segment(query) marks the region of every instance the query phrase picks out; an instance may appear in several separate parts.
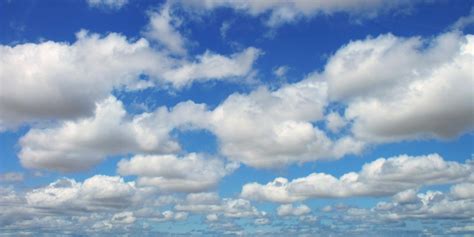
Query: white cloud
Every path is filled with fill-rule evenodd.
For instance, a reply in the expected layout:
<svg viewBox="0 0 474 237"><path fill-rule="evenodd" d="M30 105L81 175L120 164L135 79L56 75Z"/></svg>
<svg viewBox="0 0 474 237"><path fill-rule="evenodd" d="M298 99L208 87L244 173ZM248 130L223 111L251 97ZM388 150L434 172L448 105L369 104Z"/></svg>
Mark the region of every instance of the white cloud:
<svg viewBox="0 0 474 237"><path fill-rule="evenodd" d="M210 130L216 135L220 142L222 154L232 159L254 167L275 167L293 163L298 163L323 159L330 159L339 158L349 153L357 153L361 151L364 144L354 140L350 137L343 137L335 141L328 138L325 133L311 123L322 119L324 110L327 103L327 86L325 82L319 81L317 77L310 77L298 83L286 85L275 91L270 91L265 88L260 88L248 94L232 94L212 112L210 123Z"/></svg>
<svg viewBox="0 0 474 237"><path fill-rule="evenodd" d="M285 76L287 73L289 69L289 67L287 66L280 66L278 67L273 70L273 74L278 77L281 78L285 77Z"/></svg>
<svg viewBox="0 0 474 237"><path fill-rule="evenodd" d="M374 207L371 214L375 214L377 219L396 220L400 220L412 218L423 219L448 218L466 219L471 218L474 214L474 199L453 199L439 191L428 191L424 193L417 194L416 198L413 202L407 203L389 202L391 203L383 202L378 203L376 207Z"/></svg>
<svg viewBox="0 0 474 237"><path fill-rule="evenodd" d="M198 192L205 191L217 185L221 178L234 171L239 166L234 163L225 164L222 160L214 158L207 158L199 154L192 153L182 157L178 157L174 155L137 155L128 160L121 160L118 164L118 173L123 176L130 175L134 175L138 176L137 185L155 186L164 191L193 192Z"/></svg>
<svg viewBox="0 0 474 237"><path fill-rule="evenodd" d="M128 0L87 0L88 5L91 7L102 7L115 10L119 9L125 6L128 2Z"/></svg>
<svg viewBox="0 0 474 237"><path fill-rule="evenodd" d="M163 45L164 47L172 53L179 55L184 55L187 53L185 48L186 40L176 28L179 26L179 19L173 16L169 6L170 5L165 4L160 10L159 12L150 12L149 15L150 20L149 24L144 32L144 34L148 39L156 41Z"/></svg>
<svg viewBox="0 0 474 237"><path fill-rule="evenodd" d="M303 204L302 204L298 206L294 206L291 204L282 204L284 205L280 205L277 209L277 214L280 216L299 216L307 214L311 212L311 209L307 206Z"/></svg>
<svg viewBox="0 0 474 237"><path fill-rule="evenodd" d="M231 55L229 57L217 54L207 51L202 55L197 57L197 60L193 62L184 62L178 66L167 71L163 74L163 78L167 81L172 83L177 88L179 88L190 85L191 82L196 81L206 81L211 78L214 80L228 80L236 78L245 78L251 75L253 71L253 64L262 52L258 49L250 47L242 51Z"/></svg>
<svg viewBox="0 0 474 237"><path fill-rule="evenodd" d="M210 214L206 216L206 220L210 222L214 222L219 220L219 218L217 214Z"/></svg>
<svg viewBox="0 0 474 237"><path fill-rule="evenodd" d="M93 112L96 102L106 98L113 89L133 84L136 78L142 73L155 75L170 64L168 59L150 49L147 41L143 39L131 42L120 34L112 33L102 37L96 34L90 34L85 31L81 31L76 34L77 40L72 44L48 41L36 44L30 43L13 46L0 45L0 53L3 57L0 61L0 78L2 86L0 90L0 129L8 128L26 122L41 120L74 118L89 115Z"/></svg>
<svg viewBox="0 0 474 237"><path fill-rule="evenodd" d="M47 209L53 211L65 212L78 211L96 211L112 209L122 209L131 205L134 201L136 190L134 183L126 183L122 178L115 176L110 176L96 175L83 181L83 183L77 182L75 180L63 178L56 181L47 186L32 190L25 194L27 204L36 208Z"/></svg>
<svg viewBox="0 0 474 237"><path fill-rule="evenodd" d="M126 113L121 102L117 101L113 96L97 104L94 117L72 121L66 121L55 127L40 129L32 129L20 139L21 148L19 155L22 165L28 168L33 168L66 171L84 170L101 161L110 155L126 154L132 152L168 153L180 150L179 144L171 139L169 134L171 130L199 118L198 114L205 110L203 106L188 102L181 103L170 111L165 107L158 108L155 112L138 115L130 119L126 117ZM194 114L193 118L183 115ZM104 130L109 131L104 134Z"/></svg>
<svg viewBox="0 0 474 237"><path fill-rule="evenodd" d="M417 200L417 190L413 189L409 189L398 193L393 196L393 200L398 203L411 203Z"/></svg>
<svg viewBox="0 0 474 237"><path fill-rule="evenodd" d="M425 41L418 37L408 38L397 37L390 34L351 42L337 51L329 60L322 75L328 82L329 97L333 100L338 101L343 100L347 106L345 113L346 118L353 121L352 131L357 138L373 142L399 141L405 139L434 138L448 139L469 131L474 128L474 105L472 107L474 82L471 66L474 56L474 35L462 35L457 32L449 32Z"/></svg>
<svg viewBox="0 0 474 237"><path fill-rule="evenodd" d="M381 158L369 163L365 164L358 173L353 172L347 173L338 178L328 174L322 173L313 173L305 177L295 179L290 182L284 178L278 178L271 182L265 185L254 183L245 184L242 189L241 197L252 200L257 200L277 202L291 202L303 200L309 198L335 198L361 196L389 196L405 190L430 185L452 183L460 182L468 179L474 168L470 162L463 164L451 161L446 161L436 154L414 157L404 155L387 159ZM409 193L399 194L399 196L395 199L408 201Z"/></svg>
<svg viewBox="0 0 474 237"><path fill-rule="evenodd" d="M189 85L194 81L221 80L234 80L238 77L247 78L253 71L253 64L260 54L259 50L251 47L227 57L223 55L207 52L191 61L171 57L162 51L158 51L150 47L148 41L142 38L135 41L130 41L125 37L116 33L111 33L104 36L89 33L83 30L76 34L77 38L74 43L56 42L29 43L12 46L0 45L0 82L2 86L0 90L0 131L13 128L24 123L62 119L74 119L91 115L95 109L95 104L107 98L113 90L138 90L162 84L170 84L179 88ZM142 74L150 78L146 80L139 79Z"/></svg>
<svg viewBox="0 0 474 237"><path fill-rule="evenodd" d="M461 17L454 23L452 24L450 28L453 30L458 30L462 31L464 28L474 24L474 7L472 7L470 12L469 15Z"/></svg>
<svg viewBox="0 0 474 237"><path fill-rule="evenodd" d="M452 196L458 199L474 199L474 183L470 182L465 182L467 183L462 183L454 185L451 187L451 191L450 192Z"/></svg>
<svg viewBox="0 0 474 237"><path fill-rule="evenodd" d="M369 1L360 0L352 1L348 0L326 1L313 1L301 0L287 1L283 0L269 1L258 1L246 0L234 1L230 0L208 1L194 1L171 1L175 3L181 3L185 8L198 10L210 10L222 7L230 8L247 13L254 16L270 13L269 17L266 20L266 24L270 26L277 26L284 23L290 23L302 18L310 18L319 14L331 14L339 12L344 12L361 17L368 18L372 18L382 13L411 6L415 1L409 1L405 0L399 1L377 0Z"/></svg>
<svg viewBox="0 0 474 237"><path fill-rule="evenodd" d="M327 115L326 116L326 126L330 131L334 133L338 133L342 127L343 128L347 124L347 120L343 117L338 114L340 113L332 112Z"/></svg>

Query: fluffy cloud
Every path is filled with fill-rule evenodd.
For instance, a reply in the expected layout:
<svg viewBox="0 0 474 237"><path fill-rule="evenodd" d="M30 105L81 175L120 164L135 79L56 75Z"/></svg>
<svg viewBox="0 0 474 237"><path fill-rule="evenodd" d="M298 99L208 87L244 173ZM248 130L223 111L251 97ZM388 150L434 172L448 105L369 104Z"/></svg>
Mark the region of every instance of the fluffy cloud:
<svg viewBox="0 0 474 237"><path fill-rule="evenodd" d="M345 113L346 118L353 121L352 131L357 138L373 142L380 142L422 138L451 138L474 129L474 105L472 107L474 82L471 67L474 56L474 35L462 35L458 32L450 32L438 36L431 40L423 40L419 37L407 38L396 37L390 34L351 42L337 51L329 60L322 75L328 82L329 97L334 101L343 100L347 106Z"/></svg>
<svg viewBox="0 0 474 237"><path fill-rule="evenodd" d="M417 194L416 198L411 203L387 202L380 202L373 210L378 217L379 218L390 220L398 220L412 218L434 219L445 218L462 218L466 219L471 218L474 214L474 199L454 199L449 196L438 191L428 191L424 193Z"/></svg>
<svg viewBox="0 0 474 237"><path fill-rule="evenodd" d="M106 98L112 89L134 84L135 79L141 74L156 74L169 64L167 59L158 53L151 50L146 40L142 39L130 43L124 36L112 33L102 37L96 34L90 34L85 31L81 31L76 34L77 40L72 44L48 41L40 43L30 43L13 46L0 45L0 53L2 57L0 61L0 75L2 87L0 91L0 128L4 129L21 123L43 119L65 119L88 115L93 112L96 102Z"/></svg>
<svg viewBox="0 0 474 237"><path fill-rule="evenodd" d="M251 76L253 71L253 65L256 60L261 54L261 50L251 47L250 47L242 51L231 55L229 57L217 54L207 51L202 55L197 57L197 60L193 62L185 62L180 65L167 71L163 74L163 78L167 81L172 83L175 87L179 88L190 85L191 82L196 81L205 81L211 78L214 80L227 80L239 77L245 78Z"/></svg>
<svg viewBox="0 0 474 237"><path fill-rule="evenodd" d="M33 190L25 194L27 204L33 207L59 212L80 211L95 211L111 209L122 209L131 205L136 191L134 183L126 183L121 177L111 176L96 175L87 179L82 183L76 182L75 180L63 178L56 181L47 186Z"/></svg>
<svg viewBox="0 0 474 237"><path fill-rule="evenodd" d="M330 112L326 117L326 126L330 131L334 133L338 133L342 127L343 128L347 124L347 120L337 113L335 112Z"/></svg>
<svg viewBox="0 0 474 237"><path fill-rule="evenodd" d="M464 164L451 161L446 161L436 154L414 157L404 155L387 159L381 158L364 165L358 173L352 172L344 174L339 178L323 173L313 173L305 177L295 179L290 182L284 178L278 178L271 182L265 185L254 183L250 183L243 186L241 196L247 199L260 200L278 202L292 202L306 199L307 198L333 198L363 196L386 196L393 195L404 190L430 185L460 182L468 179L474 168L471 161ZM409 200L409 192L399 197L399 200Z"/></svg>
<svg viewBox="0 0 474 237"><path fill-rule="evenodd" d="M149 14L150 20L149 24L144 32L144 34L147 38L158 42L161 44L172 53L180 55L185 55L186 53L185 45L186 39L182 36L180 32L176 30L176 25L179 21L172 16L168 5L164 5L159 12L150 12Z"/></svg>
<svg viewBox="0 0 474 237"><path fill-rule="evenodd" d="M198 115L203 113L206 107L189 102L180 103L171 110L161 106L152 113L146 113L138 115L132 118L128 118L121 102L110 96L105 100L97 104L94 117L73 121L66 121L55 127L40 129L32 129L20 139L21 148L19 155L22 165L28 168L44 169L64 171L75 171L87 169L111 155L145 152L146 153L167 153L179 151L180 147L178 143L169 137L169 132L173 129L201 119ZM191 118L190 114L195 114Z"/></svg>
<svg viewBox="0 0 474 237"><path fill-rule="evenodd" d="M345 12L354 15L362 16L371 18L376 16L380 13L402 7L407 7L415 2L406 0L398 1L379 0L369 1L360 0L354 1L343 0L331 1L312 1L302 0L286 1L282 0L272 1L256 1L248 0L234 1L230 0L210 1L200 2L202 1L171 1L178 2L188 8L200 10L202 9L209 10L216 8L223 7L232 8L239 11L242 11L255 16L270 13L266 23L270 26L276 26L285 23L291 22L304 17L309 18L318 14L331 14L339 12Z"/></svg>
<svg viewBox="0 0 474 237"><path fill-rule="evenodd" d="M192 153L182 157L178 157L174 155L147 155L149 156L138 155L133 157L129 160L121 160L118 164L118 168L117 172L122 175L135 175L139 177L137 180L137 185L156 186L161 190L168 191L191 192L198 192L207 190L217 185L221 178L235 170L239 166L234 163L225 164L222 160L214 158L206 158L202 155Z"/></svg>
<svg viewBox="0 0 474 237"><path fill-rule="evenodd" d="M187 218L187 212L164 211L159 213L158 208L176 201L171 201L169 196L158 196L156 190L142 187L136 187L134 182L125 182L122 177L114 176L95 175L80 182L66 178L59 179L46 186L35 188L31 190L19 191L12 188L0 187L0 206L2 210L0 214L0 230L4 233L11 233L27 232L41 233L45 232L63 234L99 235L115 233L128 232L140 222L153 223L167 221L181 221ZM139 233L147 233L149 229L142 225Z"/></svg>
<svg viewBox="0 0 474 237"><path fill-rule="evenodd" d="M458 199L474 199L474 182L465 182L467 183L463 183L457 184L451 187L451 192L450 192L452 196Z"/></svg>
<svg viewBox="0 0 474 237"><path fill-rule="evenodd" d="M324 118L323 113L327 102L326 83L319 81L317 77L310 77L298 83L287 85L273 92L263 87L249 94L233 94L213 110L207 110L205 106L187 102L180 103L171 109L161 107L150 113L128 116L121 102L111 97L97 104L93 117L67 121L55 126L31 129L20 141L21 148L19 156L24 167L65 171L84 170L112 155L146 153L166 154L179 151L180 145L168 135L172 130L193 128L206 129L214 133L219 140L221 153L231 159L256 167L275 167L293 163L339 158L349 153L359 153L365 145L349 136L343 136L336 140L332 140L313 123ZM162 182L162 177L140 177L140 183ZM104 129L110 132L103 133Z"/></svg>
<svg viewBox="0 0 474 237"><path fill-rule="evenodd" d="M311 212L311 209L307 206L303 204L302 204L298 206L294 206L291 204L284 204L280 206L279 206L277 210L277 214L280 216L299 216L307 214Z"/></svg>
<svg viewBox="0 0 474 237"><path fill-rule="evenodd" d="M202 55L191 61L170 57L166 52L154 50L144 38L132 42L122 35L115 33L111 33L103 37L97 34L91 34L86 31L81 31L76 34L77 39L73 44L49 41L40 43L29 43L12 46L0 45L0 82L2 86L0 93L0 130L11 128L26 122L30 122L59 119L69 119L87 116L92 114L96 103L108 97L112 90L139 90L159 84L169 84L179 87L187 86L194 81L219 80L233 79L237 77L245 77L253 71L252 66L261 51L251 47L229 57L209 52ZM149 76L145 81L139 78L144 75Z"/></svg>
<svg viewBox="0 0 474 237"><path fill-rule="evenodd" d="M328 138L324 132L312 123L322 119L327 100L327 85L316 77L312 76L298 83L286 85L275 91L270 91L265 88L260 88L248 94L232 94L212 112L210 123L210 129L219 139L222 153L231 159L242 162L253 167L275 167L293 163L318 160L339 158L348 153L357 153L361 151L364 145L348 136L343 137L335 141Z"/></svg>

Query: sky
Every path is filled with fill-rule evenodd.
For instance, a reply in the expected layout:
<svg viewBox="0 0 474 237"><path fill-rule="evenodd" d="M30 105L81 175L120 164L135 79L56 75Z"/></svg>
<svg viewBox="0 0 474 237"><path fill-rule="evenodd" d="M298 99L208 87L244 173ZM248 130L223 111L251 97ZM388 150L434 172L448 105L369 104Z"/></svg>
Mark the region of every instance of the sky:
<svg viewBox="0 0 474 237"><path fill-rule="evenodd" d="M341 0L325 1L175 0L159 1L137 0L0 0L0 236L473 236L474 232L474 7L473 1L423 0Z"/></svg>

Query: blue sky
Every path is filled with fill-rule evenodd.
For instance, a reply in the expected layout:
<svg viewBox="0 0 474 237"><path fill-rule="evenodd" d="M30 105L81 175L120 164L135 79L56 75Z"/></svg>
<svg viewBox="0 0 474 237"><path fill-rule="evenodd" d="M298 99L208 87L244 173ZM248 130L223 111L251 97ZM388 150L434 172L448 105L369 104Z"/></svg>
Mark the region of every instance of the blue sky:
<svg viewBox="0 0 474 237"><path fill-rule="evenodd" d="M436 234L450 236L474 234L474 70L474 8L471 1L385 1L298 1L194 1L73 0L67 1L0 1L0 208L0 235L65 236L109 236L124 235L155 236L388 236L393 235L420 236Z"/></svg>

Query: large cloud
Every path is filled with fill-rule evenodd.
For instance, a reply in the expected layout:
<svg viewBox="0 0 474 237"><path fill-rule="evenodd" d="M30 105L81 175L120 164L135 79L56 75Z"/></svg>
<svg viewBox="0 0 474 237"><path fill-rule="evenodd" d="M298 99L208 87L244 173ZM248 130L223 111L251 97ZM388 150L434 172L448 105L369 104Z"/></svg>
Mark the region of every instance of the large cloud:
<svg viewBox="0 0 474 237"><path fill-rule="evenodd" d="M472 103L474 99L474 77L471 69L474 58L474 35L463 35L458 32L450 32L438 36L431 40L423 40L419 37L407 38L396 37L390 34L351 42L337 51L329 60L322 75L328 81L329 95L333 101L343 101L347 106L345 113L346 118L353 121L352 131L358 138L374 142L380 142L422 138L436 138L447 139L469 131L474 128L474 107Z"/></svg>
<svg viewBox="0 0 474 237"><path fill-rule="evenodd" d="M179 59L171 57L164 52L153 49L145 39L130 41L120 34L114 33L102 36L81 31L76 34L77 39L73 44L49 41L40 43L30 43L11 46L0 45L0 84L0 130L14 127L25 122L31 122L54 119L69 119L90 115L94 111L95 103L104 99L115 89L120 90L137 90L160 84L171 84L179 88L190 84L196 80L203 81L216 79L221 80L245 77L253 71L252 67L259 54L259 50L251 47L229 57L209 52L197 57L196 60ZM139 79L142 75L149 76L148 80Z"/></svg>
<svg viewBox="0 0 474 237"><path fill-rule="evenodd" d="M193 123L200 123L203 118L198 115L203 114L206 108L202 105L197 105L191 102L180 103L171 110L161 107L150 113L145 113L128 118L122 104L112 96L97 104L94 117L64 122L57 126L43 129L32 129L20 139L21 148L19 155L22 165L28 168L32 168L65 171L75 171L87 169L111 155L135 153L156 153L161 154L179 151L181 146L171 138L169 134L173 129Z"/></svg>
<svg viewBox="0 0 474 237"><path fill-rule="evenodd" d="M292 202L302 200L309 198L333 198L363 196L386 196L393 195L403 190L430 185L460 182L468 179L474 168L471 161L464 164L456 162L443 160L439 155L435 154L425 156L413 157L404 155L387 159L381 158L364 165L359 173L353 172L347 173L338 178L328 174L322 173L313 173L305 177L295 179L290 182L284 178L278 178L271 182L265 185L254 183L250 183L243 186L241 196L248 199L278 202Z"/></svg>
<svg viewBox="0 0 474 237"><path fill-rule="evenodd" d="M97 105L95 113L93 117L65 122L59 125L42 129L36 128L29 131L20 141L22 148L18 154L24 167L69 171L85 169L99 162L109 155L145 153L171 153L179 151L179 144L168 135L173 129L188 128L208 129L216 135L221 146L221 153L231 159L256 167L275 167L290 164L325 159L339 158L349 153L359 153L365 145L349 136L343 136L336 140L331 139L312 123L322 119L326 102L326 83L311 77L298 83L287 85L275 91L261 88L249 94L233 94L213 110L207 110L204 105L198 105L191 102L182 102L170 110L161 106L153 112L128 117L122 104L114 98L110 97Z"/></svg>
<svg viewBox="0 0 474 237"><path fill-rule="evenodd" d="M0 78L2 86L0 90L0 127L5 127L23 122L40 119L56 119L73 118L90 114L94 109L96 101L106 98L113 88L132 84L141 73L156 74L170 63L164 56L151 50L146 40L142 39L130 43L125 37L118 34L112 33L104 37L94 34L89 34L85 31L80 31L77 35L77 41L72 44L48 41L40 43L30 43L13 46L0 46Z"/></svg>
<svg viewBox="0 0 474 237"><path fill-rule="evenodd" d="M178 157L174 155L151 155L145 156L141 155L137 155L128 160L121 160L118 164L118 168L117 172L122 175L134 175L138 176L137 185L155 186L164 191L194 192L205 191L217 185L221 178L234 171L239 166L234 163L225 164L222 160L214 158L206 158L202 155L192 153L182 157Z"/></svg>
<svg viewBox="0 0 474 237"><path fill-rule="evenodd" d="M327 100L327 85L314 76L310 76L306 79L297 83L286 85L275 91L270 91L265 88L260 88L248 94L232 94L212 112L210 130L214 132L219 140L222 153L230 158L254 167L275 167L293 163L318 160L339 158L349 153L357 153L361 151L364 145L348 136L342 137L335 141L326 136L325 132L312 123L322 119Z"/></svg>

